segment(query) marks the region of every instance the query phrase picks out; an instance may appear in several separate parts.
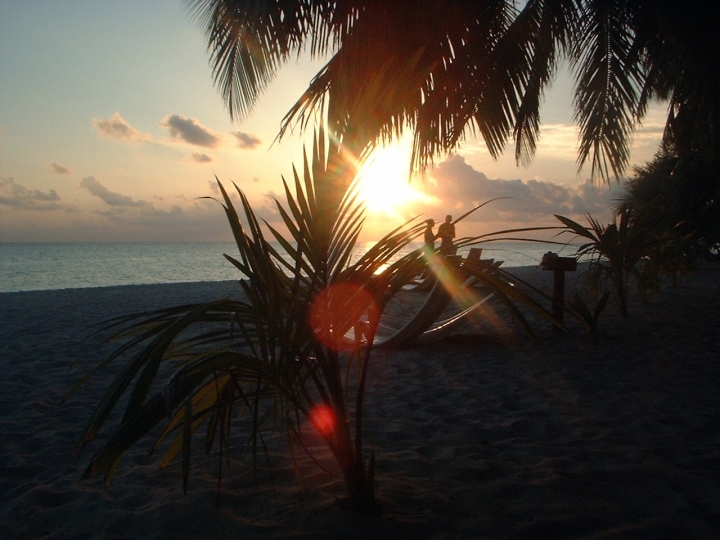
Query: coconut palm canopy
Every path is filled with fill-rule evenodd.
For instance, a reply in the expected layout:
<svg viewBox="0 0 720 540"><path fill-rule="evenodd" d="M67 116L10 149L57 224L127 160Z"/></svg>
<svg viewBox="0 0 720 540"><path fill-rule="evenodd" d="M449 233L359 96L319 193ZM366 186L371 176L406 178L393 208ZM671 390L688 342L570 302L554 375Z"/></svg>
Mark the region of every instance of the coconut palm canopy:
<svg viewBox="0 0 720 540"><path fill-rule="evenodd" d="M720 96L720 39L717 32L718 9L698 0L531 0L524 2L501 0L338 0L331 2L308 0L190 0L191 7L207 30L215 79L233 118L244 118L283 63L304 51L330 58L286 116L280 135L292 124L306 125L318 114L347 146L362 151L399 136L406 128L414 131L414 166L424 168L435 158L456 148L468 134L481 136L493 157L498 157L512 137L517 161L524 164L533 158L539 134L541 99L562 61L568 59L575 78L574 114L579 128L578 167L590 162L593 177L619 176L628 164L631 135L653 97L669 101L665 137L688 149L702 143L717 152Z"/></svg>

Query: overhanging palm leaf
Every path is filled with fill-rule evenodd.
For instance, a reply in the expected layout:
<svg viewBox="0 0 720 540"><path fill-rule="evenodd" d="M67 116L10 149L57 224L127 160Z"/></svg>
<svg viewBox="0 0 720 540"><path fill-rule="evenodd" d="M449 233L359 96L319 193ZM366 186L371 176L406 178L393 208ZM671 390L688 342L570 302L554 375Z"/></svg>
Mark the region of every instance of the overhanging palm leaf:
<svg viewBox="0 0 720 540"><path fill-rule="evenodd" d="M633 30L633 24L637 18L636 5L630 2L596 2L583 9L579 24L579 38L576 42L572 56L573 65L577 72L577 87L575 99L576 119L581 127L578 167L582 168L588 157L592 156L592 174L604 178L609 178L611 173L619 178L629 159L629 141L638 113L640 90L646 80L643 66L639 59L640 52L635 42L636 35Z"/></svg>
<svg viewBox="0 0 720 540"><path fill-rule="evenodd" d="M578 248L577 257L588 259L589 267L587 272L588 284L592 290L601 290L605 281L611 281L616 293L616 298L623 317L628 317L628 281L631 276L635 277L642 291L645 287L639 266L641 261L648 253L653 241L652 236L647 228L642 215L635 215L631 209L623 209L614 216L611 223L603 225L591 216L587 216L589 227L584 226L564 216L554 216L567 227L563 232L576 235L587 241Z"/></svg>
<svg viewBox="0 0 720 540"><path fill-rule="evenodd" d="M575 113L580 129L579 166L590 161L592 173L606 179L622 173L628 162L630 137L652 98L668 99L670 106L665 137L685 149L707 147L717 156L720 119L720 41L717 36L718 8L703 2L660 2L649 0L530 0L519 6L512 0L397 1L391 0L328 2L309 0L285 0L280 2L233 0L190 0L190 4L206 29L216 82L233 117L246 115L275 73L291 56L309 48L313 55L331 57L286 118L283 129L296 119L306 128L315 114L327 115L332 132L357 154L380 141L400 135L405 127L414 131L414 160L422 168L461 143L468 128L481 134L492 156L498 156L512 134L517 162L525 163L533 156L539 132L541 98L563 56L570 59L576 75Z"/></svg>

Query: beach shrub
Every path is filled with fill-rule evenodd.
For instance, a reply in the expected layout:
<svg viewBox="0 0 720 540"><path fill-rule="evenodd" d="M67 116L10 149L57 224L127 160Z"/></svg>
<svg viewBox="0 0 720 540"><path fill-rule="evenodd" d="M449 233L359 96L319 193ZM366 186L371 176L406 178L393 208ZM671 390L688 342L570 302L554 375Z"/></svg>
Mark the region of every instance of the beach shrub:
<svg viewBox="0 0 720 540"><path fill-rule="evenodd" d="M664 145L652 161L641 167L636 167L634 177L628 181L616 207L616 211L632 208L635 214L644 214L647 233L653 236L657 241L648 255L649 260L659 275L668 276L675 283L679 277L688 272L695 261L702 259L716 259L720 243L720 163L709 152L696 150L687 151L681 158L674 145Z"/></svg>
<svg viewBox="0 0 720 540"><path fill-rule="evenodd" d="M573 297L568 303L572 309L574 314L580 317L589 331L595 343L597 343L597 328L600 316L606 307L609 297L609 290L604 290L598 297L592 310L590 306L577 291L573 293Z"/></svg>
<svg viewBox="0 0 720 540"><path fill-rule="evenodd" d="M223 203L240 255L226 257L242 274L242 299L172 307L149 313L134 314L112 321L108 326L121 328L112 338L126 340L95 371L121 356L130 356L103 396L81 437L77 450L92 440L125 394L129 394L121 422L92 458L84 477L103 472L109 481L127 449L156 426L165 423L152 449L171 438L162 461L163 466L180 453L184 486L188 480L193 435L205 424L205 448L227 452L231 433L241 430L241 417L252 420L243 424L254 464L265 453L265 430L279 430L287 436L291 449L305 449L303 433L311 426L322 438L339 466L346 488L345 506L363 513L378 512L374 491L374 457L364 455L362 425L365 386L372 341L382 311L389 298L423 268L420 250L393 263L399 251L422 232L423 224L403 226L387 235L355 261L351 261L364 217L352 180L355 171L332 141L325 150L322 134L316 140L311 163L306 158L302 177L295 171L292 185L285 184L287 204L275 203L288 233L282 233L265 222L271 240L264 235L261 224L242 191L236 188L242 210L238 214L230 196L219 182ZM279 253L272 241L277 242L286 253ZM347 338L354 329L354 342Z"/></svg>
<svg viewBox="0 0 720 540"><path fill-rule="evenodd" d="M579 259L587 259L589 264L585 274L586 285L593 294L605 289L608 282L612 284L616 297L616 301L623 317L628 317L628 286L630 278L634 278L640 290L645 291L654 277L647 272L643 273L645 266L640 263L649 251L650 241L644 230L642 220L634 219L632 209L626 209L613 216L611 224L603 225L588 214L589 227L584 226L566 217L558 215L554 216L566 227L561 233L571 233L587 241L579 247L576 254Z"/></svg>

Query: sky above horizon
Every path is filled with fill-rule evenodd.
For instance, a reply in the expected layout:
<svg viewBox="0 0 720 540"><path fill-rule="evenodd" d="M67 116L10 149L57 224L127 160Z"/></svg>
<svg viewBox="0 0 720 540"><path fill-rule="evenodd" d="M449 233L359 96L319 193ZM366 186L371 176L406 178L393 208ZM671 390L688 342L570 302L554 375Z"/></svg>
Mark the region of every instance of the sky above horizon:
<svg viewBox="0 0 720 540"><path fill-rule="evenodd" d="M245 192L258 213L272 222L278 217L271 200L283 192L281 177L291 178L293 163L301 168L303 143L311 138L297 133L275 142L282 118L323 63L306 57L288 63L261 98L250 118L232 123L212 79L206 36L182 0L127 1L36 0L32 2L0 0L0 242L73 241L218 241L232 238L220 205L208 197L218 196L215 177L228 186L233 181ZM373 240L404 220L417 216L441 221L447 212L457 216L491 197L509 197L483 208L458 226L458 234L471 236L513 227L554 224L553 213L581 218L586 211L607 221L611 202L619 187L591 186L587 171L576 172L577 131L572 120L572 82L563 70L546 98L541 114L541 136L535 160L529 167L516 167L511 144L498 161L492 159L483 144L470 136L456 154L437 160L435 168L407 183L408 139L378 153L367 175L377 183L375 204L369 204L364 239ZM642 165L656 153L667 113L664 104L654 104L633 140L631 164Z"/></svg>

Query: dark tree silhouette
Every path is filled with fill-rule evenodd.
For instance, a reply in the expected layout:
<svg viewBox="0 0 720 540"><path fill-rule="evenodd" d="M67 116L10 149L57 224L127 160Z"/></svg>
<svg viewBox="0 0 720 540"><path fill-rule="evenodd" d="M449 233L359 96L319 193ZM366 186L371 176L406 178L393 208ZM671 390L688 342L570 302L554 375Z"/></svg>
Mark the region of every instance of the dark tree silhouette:
<svg viewBox="0 0 720 540"><path fill-rule="evenodd" d="M628 164L631 135L653 98L669 102L665 136L673 138L681 155L696 144L699 133L716 155L720 146L720 34L720 7L697 0L530 0L524 3L507 0L341 0L330 2L307 0L248 1L236 0L190 0L189 4L207 31L214 76L232 117L244 118L283 63L304 51L330 58L287 114L281 132L297 122L303 126L326 113L330 130L348 147L359 154L410 129L414 134L414 165L422 167L461 144L468 134L480 135L495 158L513 138L517 162L528 162L534 155L540 127L539 105L562 60L568 60L575 76L575 118L580 129L578 167L590 162L593 176L607 179L620 176Z"/></svg>

